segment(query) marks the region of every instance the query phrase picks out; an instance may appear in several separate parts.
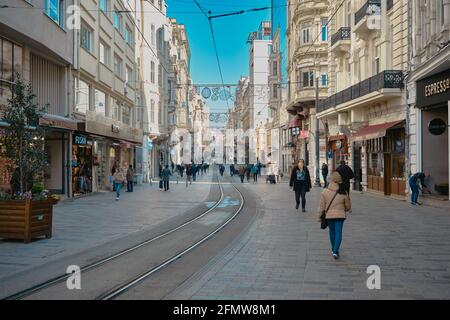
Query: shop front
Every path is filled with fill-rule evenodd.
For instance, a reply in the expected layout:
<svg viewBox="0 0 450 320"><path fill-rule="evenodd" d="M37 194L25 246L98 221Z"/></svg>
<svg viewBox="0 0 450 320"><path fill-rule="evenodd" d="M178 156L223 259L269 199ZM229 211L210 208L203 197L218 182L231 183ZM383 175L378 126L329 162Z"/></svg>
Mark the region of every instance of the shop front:
<svg viewBox="0 0 450 320"><path fill-rule="evenodd" d="M449 183L450 179L449 170L449 135L448 126L449 122L450 94L450 69L446 70L418 81L416 87L416 107L419 113L420 133L421 138L418 142L420 146L421 154L421 166L418 170L424 172L427 177L425 181L430 192L436 196L448 199L449 193Z"/></svg>
<svg viewBox="0 0 450 320"><path fill-rule="evenodd" d="M364 158L361 154L361 159L367 158L365 177L366 175L365 184L368 190L384 194L384 195L405 196L406 185L405 174L405 120L401 120L391 122L363 127L356 134L352 135L351 140L355 145L362 144L365 150Z"/></svg>
<svg viewBox="0 0 450 320"><path fill-rule="evenodd" d="M39 120L39 125L45 129L45 149L49 166L44 173L44 187L53 193L59 194L63 194L69 197L71 196L70 184L71 171L70 158L71 154L70 145L70 141L72 138L72 133L77 130L77 121L61 116L49 114L44 114Z"/></svg>
<svg viewBox="0 0 450 320"><path fill-rule="evenodd" d="M107 190L112 190L112 185L111 181L113 173L113 168L119 166L126 171L131 164L135 170L142 170L142 162L140 159L142 144L143 134L142 130L128 126L118 121L102 116L97 115L93 112L87 112L85 122L79 125L79 129L87 136L91 137L92 141L92 161L93 191L97 192Z"/></svg>
<svg viewBox="0 0 450 320"><path fill-rule="evenodd" d="M328 155L329 165L331 161L331 167L329 167L329 171L331 172L336 170L342 160L347 161L349 156L348 139L345 134L337 134L339 135L330 136L328 140Z"/></svg>
<svg viewBox="0 0 450 320"><path fill-rule="evenodd" d="M72 159L71 163L72 173L72 196L76 197L87 194L92 192L93 182L92 168L93 166L93 142L92 138L77 132L73 134L72 147Z"/></svg>

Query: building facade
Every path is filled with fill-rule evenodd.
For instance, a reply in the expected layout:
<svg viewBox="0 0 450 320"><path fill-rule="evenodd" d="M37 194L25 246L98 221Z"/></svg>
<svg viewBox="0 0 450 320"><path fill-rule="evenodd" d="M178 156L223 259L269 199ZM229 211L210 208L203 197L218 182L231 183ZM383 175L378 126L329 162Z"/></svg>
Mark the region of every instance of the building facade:
<svg viewBox="0 0 450 320"><path fill-rule="evenodd" d="M5 106L11 93L11 86L15 83L18 75L25 81L31 84L32 90L36 97L36 103L45 108L45 112L40 120L40 125L45 127L45 146L48 157L49 165L44 175L44 187L54 193L70 196L72 192L72 175L70 164L73 132L77 131L77 123L72 117L72 112L74 100L73 89L73 72L72 67L75 58L73 54L76 43L76 35L69 24L67 10L75 2L71 1L62 1L38 0L31 3L14 0L2 1L2 8L0 12L0 109ZM11 177L7 170L5 161L0 158L0 188L9 189ZM29 7L29 10L18 9L17 7ZM7 124L0 120L0 127ZM49 6L50 2L54 7Z"/></svg>
<svg viewBox="0 0 450 320"><path fill-rule="evenodd" d="M113 168L119 166L126 170L130 164L142 174L142 141L143 133L136 119L142 116L136 112L137 69L135 61L136 55L135 48L137 21L135 14L137 4L131 1L124 4L121 0L96 2L89 0L80 1L81 28L78 30L75 69L75 87L76 101L73 113L79 121L79 130L75 133L72 148L72 183L74 196L92 191L108 190L112 188L111 179ZM91 181L92 187L87 190L83 185L86 180Z"/></svg>
<svg viewBox="0 0 450 320"><path fill-rule="evenodd" d="M404 84L404 76L408 63L408 1L352 1L348 0L341 5L341 1L330 1L330 15L336 12L329 25L329 97L319 102L318 117L325 125L327 139L326 158L322 158L323 162L328 161L330 171L334 170L341 160L346 160L355 172L353 189L376 192L386 195L405 197L406 185L405 128L406 106Z"/></svg>
<svg viewBox="0 0 450 320"><path fill-rule="evenodd" d="M408 2L408 7L410 14L410 23L408 23L410 37L409 68L410 72L406 80L408 91L408 106L409 138L407 142L409 146L410 174L423 171L427 176L425 182L432 194L424 196L425 201L442 204L442 200L449 200L448 186L450 182L449 167L449 136L450 78L450 1L446 0L432 1L417 0Z"/></svg>
<svg viewBox="0 0 450 320"><path fill-rule="evenodd" d="M329 1L321 0L308 0L300 1L288 0L287 47L287 77L288 81L287 110L293 117L288 125L292 139L292 163L300 159L304 159L312 174L312 179L316 178L316 128L318 123L316 119L316 95L321 99L326 98L328 93L328 30L327 26L329 15ZM321 153L325 153L325 141L323 135L319 139Z"/></svg>

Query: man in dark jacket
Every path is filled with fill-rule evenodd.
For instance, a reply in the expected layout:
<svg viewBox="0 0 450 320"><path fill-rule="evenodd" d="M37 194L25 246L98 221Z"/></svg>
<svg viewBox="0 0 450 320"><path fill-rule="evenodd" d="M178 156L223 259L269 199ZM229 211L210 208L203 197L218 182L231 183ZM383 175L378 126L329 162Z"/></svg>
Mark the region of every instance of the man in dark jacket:
<svg viewBox="0 0 450 320"><path fill-rule="evenodd" d="M327 181L327 177L329 172L328 169L328 165L325 163L323 163L321 169L322 174L324 181L324 188L326 188L328 184Z"/></svg>
<svg viewBox="0 0 450 320"><path fill-rule="evenodd" d="M164 170L163 170L161 174L164 186L164 191L168 191L170 189L169 184L170 176L172 175L171 170L170 170L168 165L167 164Z"/></svg>
<svg viewBox="0 0 450 320"><path fill-rule="evenodd" d="M342 190L347 192L348 195L350 192L350 180L354 178L354 173L350 167L348 166L344 160L340 160L340 166L335 170L341 175L342 179L342 183L341 186Z"/></svg>
<svg viewBox="0 0 450 320"><path fill-rule="evenodd" d="M305 165L304 160L298 160L298 165L293 168L290 179L290 187L295 191L296 209L298 210L300 203L300 196L302 203L302 212L306 212L306 193L310 191L311 187L312 187L311 182L310 174L308 169Z"/></svg>

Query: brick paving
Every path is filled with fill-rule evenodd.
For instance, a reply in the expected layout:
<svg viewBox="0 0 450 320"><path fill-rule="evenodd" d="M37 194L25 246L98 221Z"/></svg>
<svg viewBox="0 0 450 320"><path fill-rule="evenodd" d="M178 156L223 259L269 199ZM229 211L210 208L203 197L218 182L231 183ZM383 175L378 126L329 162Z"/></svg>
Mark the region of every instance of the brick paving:
<svg viewBox="0 0 450 320"><path fill-rule="evenodd" d="M411 207L408 203L375 195L352 193L353 211L345 224L340 260L336 261L331 257L328 230L322 231L315 219L320 190L315 188L307 197L307 214L295 210L294 195L285 184L271 185L263 183L243 185L259 196L261 205L257 219L250 229L181 286L165 298L172 299L450 299L450 251L448 247L450 240L450 213L446 210L426 206ZM366 272L369 265L378 265L381 270L381 290L368 290L366 283L369 276Z"/></svg>

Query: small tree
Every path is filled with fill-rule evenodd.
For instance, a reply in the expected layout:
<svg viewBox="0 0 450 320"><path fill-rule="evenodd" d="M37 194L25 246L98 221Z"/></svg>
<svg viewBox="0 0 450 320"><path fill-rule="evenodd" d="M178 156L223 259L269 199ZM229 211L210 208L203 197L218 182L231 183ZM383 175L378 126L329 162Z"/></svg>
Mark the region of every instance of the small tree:
<svg viewBox="0 0 450 320"><path fill-rule="evenodd" d="M3 118L9 125L5 128L0 136L0 140L3 147L1 151L2 156L9 160L8 170L13 173L12 181L14 192L22 194L31 190L33 181L41 179L43 170L47 167L47 157L44 148L44 130L39 125L39 118L40 114L43 110L34 102L36 96L34 95L30 84L26 84L18 75L17 77L16 84L12 86L12 93L3 112Z"/></svg>

